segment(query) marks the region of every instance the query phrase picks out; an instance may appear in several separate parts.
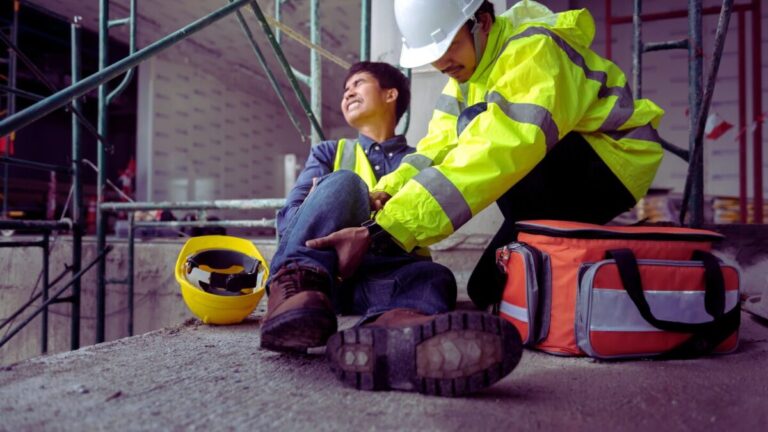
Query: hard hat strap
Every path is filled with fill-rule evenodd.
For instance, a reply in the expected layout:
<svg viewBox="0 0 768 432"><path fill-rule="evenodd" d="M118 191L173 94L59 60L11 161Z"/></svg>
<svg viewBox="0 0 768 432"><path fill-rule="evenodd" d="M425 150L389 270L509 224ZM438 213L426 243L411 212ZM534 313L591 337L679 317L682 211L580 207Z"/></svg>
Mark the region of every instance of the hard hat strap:
<svg viewBox="0 0 768 432"><path fill-rule="evenodd" d="M473 43L475 51L476 60L475 67L479 65L482 55L480 44L480 34L481 24L479 20L474 16L469 20L473 22L470 32L473 38Z"/></svg>

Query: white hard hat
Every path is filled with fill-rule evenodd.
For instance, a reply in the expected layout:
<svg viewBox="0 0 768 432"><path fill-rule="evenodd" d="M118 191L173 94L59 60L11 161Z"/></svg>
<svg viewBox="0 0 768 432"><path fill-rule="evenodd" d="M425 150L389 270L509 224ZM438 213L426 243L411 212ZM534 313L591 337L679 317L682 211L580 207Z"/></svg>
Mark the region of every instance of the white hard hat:
<svg viewBox="0 0 768 432"><path fill-rule="evenodd" d="M447 50L456 34L467 20L471 19L482 4L484 0L395 0L394 4L396 21L402 36L402 45L400 63L401 67L412 68L431 63L440 58Z"/></svg>

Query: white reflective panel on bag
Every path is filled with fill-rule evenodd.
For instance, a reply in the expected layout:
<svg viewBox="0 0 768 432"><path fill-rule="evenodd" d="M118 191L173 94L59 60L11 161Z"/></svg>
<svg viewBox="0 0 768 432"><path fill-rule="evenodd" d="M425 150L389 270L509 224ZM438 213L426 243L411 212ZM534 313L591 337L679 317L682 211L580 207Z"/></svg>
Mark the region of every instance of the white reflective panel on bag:
<svg viewBox="0 0 768 432"><path fill-rule="evenodd" d="M514 305L505 301L502 301L500 307L500 311L505 314L513 318L523 322L527 323L529 322L528 313L526 308Z"/></svg>
<svg viewBox="0 0 768 432"><path fill-rule="evenodd" d="M589 331L645 332L650 331L660 331L643 318L626 291L614 289L596 288L592 290L591 311L589 326ZM701 323L711 321L713 317L706 312L704 306L704 291L652 291L644 291L645 297L654 316L661 320L689 323ZM731 311L737 304L740 295L736 290L726 291L725 312Z"/></svg>

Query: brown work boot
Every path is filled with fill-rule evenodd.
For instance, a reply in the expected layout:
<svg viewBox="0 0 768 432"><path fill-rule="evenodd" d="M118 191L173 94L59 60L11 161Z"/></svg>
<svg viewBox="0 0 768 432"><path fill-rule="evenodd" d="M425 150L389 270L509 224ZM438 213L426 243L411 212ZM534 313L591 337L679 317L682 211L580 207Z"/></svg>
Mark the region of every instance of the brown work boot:
<svg viewBox="0 0 768 432"><path fill-rule="evenodd" d="M522 351L522 343L518 331L507 321L486 313L471 311L458 311L432 316L425 315L417 311L405 309L394 309L383 314L374 322L335 333L328 341L326 351L333 371L340 380L359 389L370 390L394 390L415 391L429 395L459 396L483 389L498 381L511 372L519 362Z"/></svg>
<svg viewBox="0 0 768 432"><path fill-rule="evenodd" d="M289 351L306 352L307 348L323 346L331 334L337 331L337 318L329 299L330 281L328 275L318 269L304 266L291 265L280 268L270 282L267 312L261 328L261 347L275 351Z"/></svg>

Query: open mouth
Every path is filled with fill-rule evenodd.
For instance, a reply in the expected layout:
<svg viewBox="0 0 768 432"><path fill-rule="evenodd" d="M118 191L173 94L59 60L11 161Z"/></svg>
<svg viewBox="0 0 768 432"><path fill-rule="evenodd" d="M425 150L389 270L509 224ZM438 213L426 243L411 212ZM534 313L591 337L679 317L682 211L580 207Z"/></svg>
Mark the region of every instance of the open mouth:
<svg viewBox="0 0 768 432"><path fill-rule="evenodd" d="M347 111L350 111L358 108L362 103L362 102L358 100L354 100L350 102L349 102L346 107Z"/></svg>

